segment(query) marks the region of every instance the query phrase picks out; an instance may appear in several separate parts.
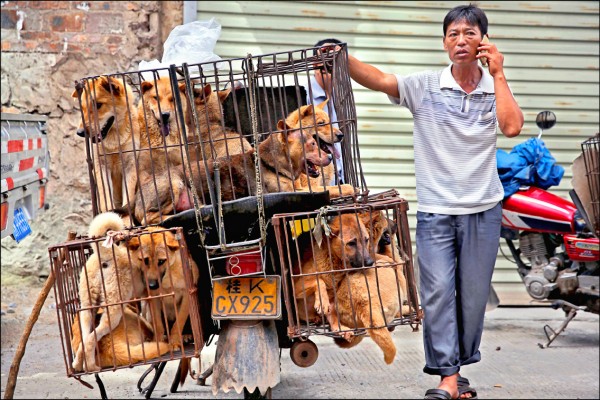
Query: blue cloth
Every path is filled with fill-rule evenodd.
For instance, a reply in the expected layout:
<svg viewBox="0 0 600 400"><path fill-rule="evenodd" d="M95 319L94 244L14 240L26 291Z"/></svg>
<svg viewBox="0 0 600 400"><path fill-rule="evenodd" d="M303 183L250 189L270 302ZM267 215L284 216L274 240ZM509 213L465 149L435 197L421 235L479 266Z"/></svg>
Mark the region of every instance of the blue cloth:
<svg viewBox="0 0 600 400"><path fill-rule="evenodd" d="M564 168L556 164L556 161L547 148L542 140L537 138L530 138L527 141L516 146L508 154L505 150L498 149L496 154L497 158L497 165L498 173L504 189L504 199L513 194L522 186L533 186L545 189L559 184L564 174Z"/></svg>

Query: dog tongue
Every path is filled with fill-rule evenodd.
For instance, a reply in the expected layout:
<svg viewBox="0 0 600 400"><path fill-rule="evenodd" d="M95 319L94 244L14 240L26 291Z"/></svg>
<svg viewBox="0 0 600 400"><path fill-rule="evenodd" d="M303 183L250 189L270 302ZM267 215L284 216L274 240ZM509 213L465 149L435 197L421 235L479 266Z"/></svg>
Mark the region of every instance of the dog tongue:
<svg viewBox="0 0 600 400"><path fill-rule="evenodd" d="M327 144L328 149L329 149L336 159L340 159L341 157L341 155L335 146L331 144Z"/></svg>
<svg viewBox="0 0 600 400"><path fill-rule="evenodd" d="M161 124L161 132L164 137L168 136L170 132L170 129L169 124Z"/></svg>
<svg viewBox="0 0 600 400"><path fill-rule="evenodd" d="M175 208L178 212L187 210L192 208L192 203L188 194L188 190L184 189L181 193Z"/></svg>

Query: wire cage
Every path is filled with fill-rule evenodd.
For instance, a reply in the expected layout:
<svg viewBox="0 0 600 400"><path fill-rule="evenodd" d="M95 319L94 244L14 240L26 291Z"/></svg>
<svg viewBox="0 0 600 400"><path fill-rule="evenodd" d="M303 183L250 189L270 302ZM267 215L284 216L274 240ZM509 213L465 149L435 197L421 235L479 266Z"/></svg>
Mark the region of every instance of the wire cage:
<svg viewBox="0 0 600 400"><path fill-rule="evenodd" d="M188 209L268 193L305 191L312 192L329 190L332 196L343 198L366 192L358 148L355 108L348 71L346 44L338 48L320 51L312 48L198 64L185 64L168 68L90 77L79 81L73 94L81 105L82 123L78 134L86 138L86 150L94 214L108 210L123 208L133 217L132 224L145 226L161 222L169 215ZM317 101L311 84L315 71L329 78L324 80L326 101Z"/></svg>
<svg viewBox="0 0 600 400"><path fill-rule="evenodd" d="M594 226L590 229L594 229L597 237L600 237L600 133L596 133L596 135L586 140L581 144L588 184L590 190L592 211L593 211L594 216L589 216L593 219L592 223Z"/></svg>
<svg viewBox="0 0 600 400"><path fill-rule="evenodd" d="M220 319L274 319L281 347L291 347L291 339L320 333L346 339L383 328L387 331L397 325L411 324L415 330L421 318L412 268L411 246L406 216L408 205L396 192L370 197L361 165L357 134L356 112L349 74L346 43L332 48L311 48L197 64L172 65L168 68L87 77L77 82L73 96L80 102L82 121L78 134L84 137L94 215L113 209L128 220L127 227L178 228L189 247L190 261L199 268L196 316L190 312L190 321L201 321L194 334L194 350L221 331ZM312 232L292 239L289 223L314 218L317 214L323 218L352 219L362 227L362 238L378 235L377 241L389 242L363 249L373 258L371 262L334 274L333 281L344 275L348 285L361 285L357 277L366 279L362 287L370 294L369 305L372 310L395 304L398 311L375 321L356 322L356 312L351 310L352 320L336 327L323 315L301 321L302 308L297 303L298 281L321 275L298 272L292 261L315 247ZM74 292L78 272L71 272L70 292L72 297L61 298L60 327L70 341L74 316L81 313ZM337 308L339 295L353 304L359 292L339 288L330 302ZM396 298L381 300L385 292L378 290L382 281L392 285ZM64 340L67 368L74 362L74 346ZM77 268L82 268L85 258L80 248L72 249L81 260ZM160 357L171 359L184 356L172 351ZM57 265L59 249L54 249L53 263ZM317 88L316 79L322 80L322 93ZM281 307L281 291L286 307ZM66 311L64 304L75 304Z"/></svg>
<svg viewBox="0 0 600 400"><path fill-rule="evenodd" d="M199 356L203 343L196 290L197 268L190 261L181 229L169 229L156 228L152 230L139 230L116 236L112 244L105 238L93 238L83 237L48 248L52 272L56 278L54 288L57 305L57 314L67 375L71 377L159 362Z"/></svg>
<svg viewBox="0 0 600 400"><path fill-rule="evenodd" d="M288 312L289 324L288 333L291 338L306 338L312 335L326 335L338 338L348 338L363 334L367 331L372 335L375 330L409 324L416 329L421 317L412 261L412 250L407 218L408 203L393 190L369 198L363 203L326 207L314 212L279 214L273 217L281 261L285 304Z"/></svg>

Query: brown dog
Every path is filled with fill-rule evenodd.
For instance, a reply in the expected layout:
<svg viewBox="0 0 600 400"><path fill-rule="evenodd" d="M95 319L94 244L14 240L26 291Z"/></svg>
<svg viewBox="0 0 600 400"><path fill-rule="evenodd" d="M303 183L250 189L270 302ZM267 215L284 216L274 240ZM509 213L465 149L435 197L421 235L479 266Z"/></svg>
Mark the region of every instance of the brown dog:
<svg viewBox="0 0 600 400"><path fill-rule="evenodd" d="M169 342L175 347L181 347L182 330L189 316L189 304L186 292L188 288L185 283L181 253L179 242L176 238L174 233L157 227L150 227L146 229L149 234L143 234L130 240L129 244L130 248L136 249L142 268L143 278L147 285L151 296L168 294L172 295L161 298L152 298L149 303L149 314L148 319L153 323L156 340L162 340L165 332L161 315L165 317L168 322L175 322L169 336ZM197 281L199 274L198 268L192 258L188 256L188 262L192 273L193 285Z"/></svg>
<svg viewBox="0 0 600 400"><path fill-rule="evenodd" d="M134 105L134 98L130 86L121 80L113 77L101 76L92 80L90 85L85 84L81 99L82 120L77 135L84 137L87 132L94 144L94 171L97 188L99 208L101 212L133 202L136 186L136 170L133 164L133 144L138 145L139 139L136 118L136 109ZM123 182L126 186L126 195L123 199ZM78 98L78 91L73 91L72 96Z"/></svg>
<svg viewBox="0 0 600 400"><path fill-rule="evenodd" d="M150 181L137 192L135 206L135 215L138 220L153 224L172 211L181 211L192 207L193 201L189 198L190 194L185 188L193 185L200 201L204 204L210 204L210 195L206 177L214 177L214 170L218 165L220 169L220 180L221 200L227 201L256 194L255 165L254 149L214 160L206 161L207 169L204 162L192 162L189 176L184 178L184 167L179 166L154 177L154 181ZM328 165L331 161L330 156L320 151L314 138L299 130L294 130L286 126L282 119L277 125L282 132L273 133L259 145L259 151L261 167L261 177L264 193L272 193L286 191L294 191L294 182L306 168L313 177L319 176L319 167ZM187 181L191 181L191 185L185 185Z"/></svg>
<svg viewBox="0 0 600 400"><path fill-rule="evenodd" d="M402 272L396 269L397 263L384 255L376 254L375 268L371 268L345 275L336 292L337 296L336 311L341 323L353 329L366 328L369 335L382 350L384 354L384 359L387 364L391 364L396 354L396 347L387 326L399 313L401 305L399 297L404 297L405 293L398 296L398 282ZM354 336L345 340L338 339L334 340L340 347L347 348L355 346L362 340L363 336ZM406 312L408 314L408 306L403 306Z"/></svg>
<svg viewBox="0 0 600 400"><path fill-rule="evenodd" d="M341 156L333 144L343 141L343 134L339 129L332 125L328 114L324 109L329 99L315 106L311 105L303 106L289 114L285 121L288 126L297 129L301 128L310 135L313 135L318 142L320 149L326 154L330 155L341 163ZM335 184L335 166L331 164L323 167L321 177L309 179L306 174L302 174L296 184L297 188L307 188L310 180L310 187L327 187Z"/></svg>
<svg viewBox="0 0 600 400"><path fill-rule="evenodd" d="M297 301L300 319L311 321L320 315L324 315L329 322L332 331L350 331L340 333L347 339L353 336L351 330L337 317L335 293L347 270L373 265L373 260L369 252L369 246L370 234L356 213L345 213L331 219L329 223L330 236L319 245L311 242L311 246L305 246L299 271L301 275L293 278L294 295ZM325 273L317 275L307 275L314 273ZM309 309L313 306L315 314ZM302 309L306 306L307 310Z"/></svg>
<svg viewBox="0 0 600 400"><path fill-rule="evenodd" d="M165 204L166 209L160 204L139 205L146 196L155 198L159 196L148 196L148 192L156 189L156 178L163 176L169 181L169 176L173 182L172 185L162 185L160 196L179 196L179 192L183 187L183 180L173 176L175 167L187 162L187 156L183 146L182 135L183 130L177 117L174 95L170 78L166 76L155 80L141 82L141 89L142 96L138 106L138 121L140 133L140 144L138 154L137 166L139 173L139 187L136 192L134 210L134 215L142 224L146 225L160 221L161 214L169 214L173 210L168 208L168 204L174 204L172 200ZM180 92L184 116L189 113L188 103L185 99L186 85L180 82L176 87ZM144 214L144 210L151 214L151 218ZM140 190L145 196L140 199ZM169 187L175 192L173 195Z"/></svg>
<svg viewBox="0 0 600 400"><path fill-rule="evenodd" d="M336 292L337 296L336 310L341 323L354 329L363 328L370 328L367 332L383 351L385 363L391 364L397 352L389 331L386 326L395 318L406 314L410 311L407 305L402 305L408 293L403 269L404 263L394 245L394 233L396 229L395 223L386 217L383 211L374 211L370 213L364 213L361 217L365 225L372 233L373 243L377 252L375 264L376 268L368 269L345 275ZM347 348L353 347L362 341L363 336L354 336L345 340L334 339L340 347Z"/></svg>
<svg viewBox="0 0 600 400"><path fill-rule="evenodd" d="M236 154L244 153L252 149L251 143L239 133L231 129L224 126L223 119L222 104L229 95L232 89L230 89L213 92L210 84L206 84L200 92L194 91L194 101L198 120L198 126L200 134L200 142L203 148L205 157L212 160ZM189 124L191 133L195 134L193 119L190 118ZM188 133L188 140L192 142L198 142L198 138L194 136L190 137L190 133ZM199 159L203 158L201 153L195 155L194 159ZM199 153L199 148L195 150Z"/></svg>
<svg viewBox="0 0 600 400"><path fill-rule="evenodd" d="M154 334L151 325L147 322L145 318L138 314L132 306L126 304L124 307L123 316L121 320L114 330L100 339L97 345L98 354L95 359L95 364L102 368L106 368L129 365L159 357L171 350L171 346L165 342L158 342L152 341ZM71 349L77 349L81 345L82 339L78 315L75 316L72 327ZM104 312L101 308L97 316L104 316Z"/></svg>
<svg viewBox="0 0 600 400"><path fill-rule="evenodd" d="M140 136L140 156L146 154L155 162L164 157L166 152L168 161L173 165L178 165L184 162L185 153L180 145L183 143L182 136L183 129L180 125L176 109L173 90L170 78L166 75L155 80L141 82L141 97L138 107L138 121ZM180 90L180 95L185 95L185 83L179 83L176 87ZM188 113L187 102L182 101L184 115ZM150 147L152 151L152 155L147 151Z"/></svg>
<svg viewBox="0 0 600 400"><path fill-rule="evenodd" d="M136 258L130 255L126 244L122 242L108 247L98 243L94 243L93 253L87 261L85 268L81 270L78 291L82 310L80 316L82 338L81 343L75 350L75 356L72 366L75 371L83 371L85 359L85 371L96 371L100 369L95 360L95 352L97 343L106 335L117 327L121 320L123 309L120 303L131 300L141 294L142 289L139 265L129 260ZM97 215L90 224L89 237L103 237L110 231L121 231L125 228L121 217L115 213L109 212ZM95 317L99 306L107 306L108 312L101 315L98 325L94 326Z"/></svg>

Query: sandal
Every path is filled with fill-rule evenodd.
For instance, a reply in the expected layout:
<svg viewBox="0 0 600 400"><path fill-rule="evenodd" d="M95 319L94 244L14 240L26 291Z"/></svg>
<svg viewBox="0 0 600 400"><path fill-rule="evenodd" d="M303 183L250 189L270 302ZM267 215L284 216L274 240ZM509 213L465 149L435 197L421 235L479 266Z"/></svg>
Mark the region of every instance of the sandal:
<svg viewBox="0 0 600 400"><path fill-rule="evenodd" d="M461 376L460 375L457 379L458 388L459 394L459 398L464 395L466 394L470 394L472 396L467 399L478 399L476 390L470 386L470 383L468 379Z"/></svg>
<svg viewBox="0 0 600 400"><path fill-rule="evenodd" d="M424 399L436 399L447 400L451 400L452 398L451 394L447 391L442 389L438 389L436 388L434 389L430 389L426 391Z"/></svg>

